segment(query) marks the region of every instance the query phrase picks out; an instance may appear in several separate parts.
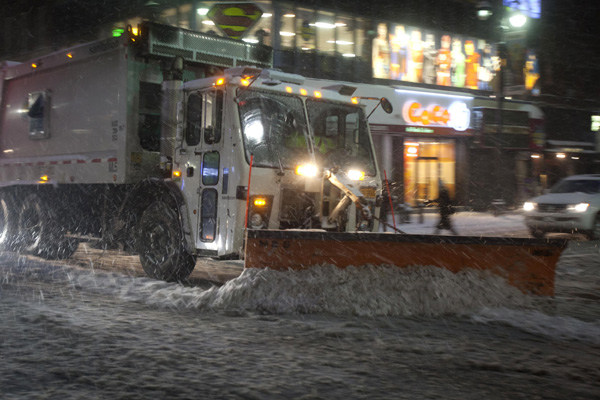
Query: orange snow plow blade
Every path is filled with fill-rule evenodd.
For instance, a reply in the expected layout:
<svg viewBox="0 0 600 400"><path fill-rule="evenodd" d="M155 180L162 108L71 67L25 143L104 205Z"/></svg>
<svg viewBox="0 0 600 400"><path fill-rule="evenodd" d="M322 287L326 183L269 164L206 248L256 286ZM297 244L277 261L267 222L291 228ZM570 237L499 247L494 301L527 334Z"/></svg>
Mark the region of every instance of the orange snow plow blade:
<svg viewBox="0 0 600 400"><path fill-rule="evenodd" d="M525 293L543 296L553 296L556 263L567 244L567 240L559 239L541 239L492 237L444 236L374 233L336 233L311 231L255 230L248 230L246 235L245 268L269 268L277 270L298 269L306 269L316 265L331 264L341 268L364 265L391 265L399 267L418 266L434 266L447 269L455 273L463 269L488 270L505 278L508 283Z"/></svg>

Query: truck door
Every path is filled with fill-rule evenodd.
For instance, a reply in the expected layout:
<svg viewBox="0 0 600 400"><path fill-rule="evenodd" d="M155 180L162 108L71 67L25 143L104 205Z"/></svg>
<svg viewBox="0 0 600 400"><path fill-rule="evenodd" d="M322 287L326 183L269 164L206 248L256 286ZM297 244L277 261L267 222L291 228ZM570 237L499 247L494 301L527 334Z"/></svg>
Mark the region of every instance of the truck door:
<svg viewBox="0 0 600 400"><path fill-rule="evenodd" d="M185 165L186 180L183 190L187 198L187 204L191 207L195 207L191 214L196 246L198 250L204 251L206 255L214 255L218 248L218 244L225 241L217 240L219 235L219 217L218 212L224 189L227 190L223 180L228 178L221 173L223 141L222 129L223 113L223 91L214 89L189 93L186 100L186 122L184 151L180 162Z"/></svg>

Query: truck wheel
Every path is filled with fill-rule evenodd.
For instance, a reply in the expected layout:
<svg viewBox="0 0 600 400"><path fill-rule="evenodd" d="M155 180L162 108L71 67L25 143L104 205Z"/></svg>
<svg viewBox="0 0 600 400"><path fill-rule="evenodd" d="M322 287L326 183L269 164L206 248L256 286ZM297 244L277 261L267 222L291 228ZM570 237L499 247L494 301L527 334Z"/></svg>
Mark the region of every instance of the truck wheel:
<svg viewBox="0 0 600 400"><path fill-rule="evenodd" d="M147 275L155 279L170 281L181 281L186 279L194 269L196 261L194 256L187 251L185 247L183 234L177 212L163 201L156 201L145 210L138 224L138 238L136 242L136 249L139 254L140 261Z"/></svg>
<svg viewBox="0 0 600 400"><path fill-rule="evenodd" d="M2 195L0 198L0 250L13 250L15 247L17 235L17 211L10 199L7 195Z"/></svg>
<svg viewBox="0 0 600 400"><path fill-rule="evenodd" d="M78 244L78 240L65 237L63 228L58 224L53 212L50 209L36 194L31 194L24 199L18 218L18 245L20 250L48 259L65 259L70 257L77 250Z"/></svg>
<svg viewBox="0 0 600 400"><path fill-rule="evenodd" d="M78 240L65 237L63 229L57 221L57 219L51 209L35 194L31 194L25 198L18 216L18 235L17 244L19 249L47 259L65 259L71 257L78 247Z"/></svg>
<svg viewBox="0 0 600 400"><path fill-rule="evenodd" d="M588 231L587 235L590 240L596 240L600 239L600 214L599 212L596 216L594 224L591 229L592 230Z"/></svg>

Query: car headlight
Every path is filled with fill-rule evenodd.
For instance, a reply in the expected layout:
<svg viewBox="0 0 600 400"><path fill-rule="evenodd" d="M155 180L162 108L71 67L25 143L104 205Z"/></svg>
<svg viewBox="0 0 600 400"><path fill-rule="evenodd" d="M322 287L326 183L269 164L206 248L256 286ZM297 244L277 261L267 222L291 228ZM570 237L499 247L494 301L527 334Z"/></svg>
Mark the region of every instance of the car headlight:
<svg viewBox="0 0 600 400"><path fill-rule="evenodd" d="M589 204L587 203L581 203L577 204L572 204L567 206L567 210L569 211L580 212L584 212L588 210Z"/></svg>
<svg viewBox="0 0 600 400"><path fill-rule="evenodd" d="M523 206L523 210L526 211L533 211L537 209L537 204L532 202L525 202Z"/></svg>

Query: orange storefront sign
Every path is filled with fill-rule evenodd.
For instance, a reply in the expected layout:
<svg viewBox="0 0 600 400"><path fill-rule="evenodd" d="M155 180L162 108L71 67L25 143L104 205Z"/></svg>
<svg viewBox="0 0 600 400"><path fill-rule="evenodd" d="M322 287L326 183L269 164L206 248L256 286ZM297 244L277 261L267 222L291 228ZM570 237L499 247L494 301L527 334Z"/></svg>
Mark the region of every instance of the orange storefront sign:
<svg viewBox="0 0 600 400"><path fill-rule="evenodd" d="M411 124L428 126L426 125L434 125L447 126L450 119L450 114L449 110L439 105L433 104L425 108L421 103L415 101L413 102L406 103L403 109L403 114L405 121Z"/></svg>

